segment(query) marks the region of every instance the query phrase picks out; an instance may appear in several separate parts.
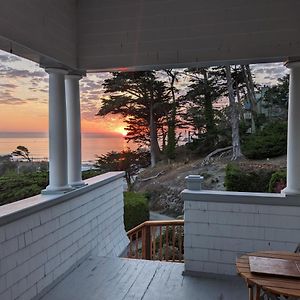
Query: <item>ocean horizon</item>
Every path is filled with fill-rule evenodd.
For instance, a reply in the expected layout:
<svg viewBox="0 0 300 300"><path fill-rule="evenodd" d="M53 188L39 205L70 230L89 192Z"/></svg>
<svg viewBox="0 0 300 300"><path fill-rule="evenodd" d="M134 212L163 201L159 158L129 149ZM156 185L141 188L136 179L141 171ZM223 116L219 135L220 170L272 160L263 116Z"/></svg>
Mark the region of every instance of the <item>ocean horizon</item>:
<svg viewBox="0 0 300 300"><path fill-rule="evenodd" d="M9 154L16 149L17 146L21 145L27 147L33 160L48 160L49 155L48 152L48 133L42 132L0 132L0 156ZM127 143L125 139L121 134L113 133L82 133L82 163L94 163L97 157L112 151L121 151L129 147L135 150L136 146L132 143Z"/></svg>

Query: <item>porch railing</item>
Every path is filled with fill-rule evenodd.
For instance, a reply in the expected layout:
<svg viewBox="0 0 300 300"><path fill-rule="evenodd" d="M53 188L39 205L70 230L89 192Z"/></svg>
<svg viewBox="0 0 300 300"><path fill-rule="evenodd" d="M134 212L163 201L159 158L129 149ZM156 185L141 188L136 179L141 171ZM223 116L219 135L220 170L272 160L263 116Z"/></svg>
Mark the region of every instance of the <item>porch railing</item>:
<svg viewBox="0 0 300 300"><path fill-rule="evenodd" d="M128 252L128 257L130 258L165 261L183 262L184 258L184 249L183 245L184 233L184 220L168 220L166 221L147 221L141 224L127 232L128 237L130 241Z"/></svg>

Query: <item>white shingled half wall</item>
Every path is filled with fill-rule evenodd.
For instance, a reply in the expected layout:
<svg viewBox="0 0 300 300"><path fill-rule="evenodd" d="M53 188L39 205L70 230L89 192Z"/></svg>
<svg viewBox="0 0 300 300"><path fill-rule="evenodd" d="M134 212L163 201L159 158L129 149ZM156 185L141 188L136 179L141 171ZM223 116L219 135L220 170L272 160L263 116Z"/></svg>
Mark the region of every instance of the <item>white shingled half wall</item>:
<svg viewBox="0 0 300 300"><path fill-rule="evenodd" d="M123 172L111 172L87 180L88 185L67 194L50 196L40 195L0 207L0 300L20 299L31 299L46 291L81 262L91 254L105 256L119 256L127 246L128 240L124 227L123 220Z"/></svg>
<svg viewBox="0 0 300 300"><path fill-rule="evenodd" d="M256 251L266 251L271 250L294 251L297 245L300 241L300 197L274 194L248 193L207 191L197 191L185 190L182 195L184 201L185 235L184 246L185 244L185 273L207 273L228 274L235 275L236 271L235 264L236 258L245 253Z"/></svg>

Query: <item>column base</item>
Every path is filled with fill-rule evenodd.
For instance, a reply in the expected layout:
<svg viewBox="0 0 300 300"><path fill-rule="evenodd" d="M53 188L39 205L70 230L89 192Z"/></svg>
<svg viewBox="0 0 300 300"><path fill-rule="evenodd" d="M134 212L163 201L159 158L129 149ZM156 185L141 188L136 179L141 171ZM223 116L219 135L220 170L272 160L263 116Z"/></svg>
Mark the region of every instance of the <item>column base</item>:
<svg viewBox="0 0 300 300"><path fill-rule="evenodd" d="M46 189L42 190L41 193L43 195L51 195L62 194L67 193L73 190L74 190L74 188L68 185L61 187L54 188L56 187L47 186Z"/></svg>
<svg viewBox="0 0 300 300"><path fill-rule="evenodd" d="M79 188L83 187L87 185L89 185L83 181L79 181L81 182L76 182L68 184L70 185L70 186L76 189Z"/></svg>
<svg viewBox="0 0 300 300"><path fill-rule="evenodd" d="M285 188L282 190L281 189L281 194L284 195L292 195L296 196L298 195L299 197L300 193L300 190L292 189L287 187Z"/></svg>

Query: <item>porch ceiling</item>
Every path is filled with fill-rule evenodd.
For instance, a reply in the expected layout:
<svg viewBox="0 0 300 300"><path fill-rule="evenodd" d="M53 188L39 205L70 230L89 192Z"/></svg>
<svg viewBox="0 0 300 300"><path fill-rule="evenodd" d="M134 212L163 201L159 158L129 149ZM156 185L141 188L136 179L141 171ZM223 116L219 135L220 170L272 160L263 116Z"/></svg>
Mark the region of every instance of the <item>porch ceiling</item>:
<svg viewBox="0 0 300 300"><path fill-rule="evenodd" d="M62 64L70 68L91 71L116 70L139 70L168 67L185 67L191 65L215 65L229 63L248 63L280 61L300 58L300 20L298 16L300 5L299 0L254 0L250 1L232 0L186 0L133 0L129 1L119 0L104 1L94 0L26 0L0 1L0 48L28 58L44 65Z"/></svg>

